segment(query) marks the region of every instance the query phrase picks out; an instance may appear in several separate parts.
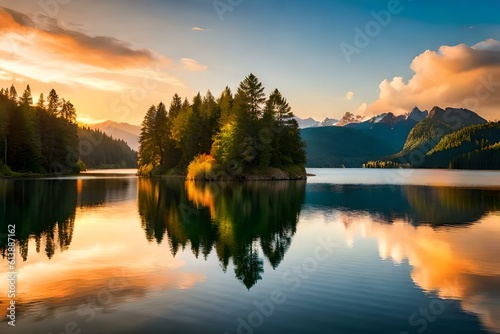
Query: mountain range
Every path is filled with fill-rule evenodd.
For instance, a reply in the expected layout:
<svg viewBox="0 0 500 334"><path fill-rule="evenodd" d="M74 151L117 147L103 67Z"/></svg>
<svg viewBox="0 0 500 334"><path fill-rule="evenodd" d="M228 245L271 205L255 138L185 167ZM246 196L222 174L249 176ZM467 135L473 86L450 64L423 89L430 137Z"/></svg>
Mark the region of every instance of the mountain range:
<svg viewBox="0 0 500 334"><path fill-rule="evenodd" d="M397 116L390 112L378 115L368 119L348 113L334 126L326 127L306 128L301 130L302 136L306 143L307 163L308 167L414 167L435 167L446 168L450 166L451 160L458 158L449 152L446 160L441 153L439 158L426 156L446 135L468 127L486 124L486 120L469 109L443 108L435 107L429 111L422 111L416 107L408 113ZM485 155L490 155L495 152L494 147L489 149ZM490 144L495 144L495 136L490 136ZM469 153L465 150L461 154Z"/></svg>
<svg viewBox="0 0 500 334"><path fill-rule="evenodd" d="M340 120L327 118L320 122L311 118L303 119L295 117L301 129L301 135L306 144L307 167L354 167L416 167L439 168L477 166L490 166L500 151L500 123L489 123L483 118L471 110L458 108L441 108L436 106L429 111L420 109L416 107L404 115L396 115L390 111L370 118L347 112ZM90 129L98 129L117 139L123 139L133 150L138 151L139 145L140 126L110 121L92 125ZM472 156L477 158L474 163Z"/></svg>

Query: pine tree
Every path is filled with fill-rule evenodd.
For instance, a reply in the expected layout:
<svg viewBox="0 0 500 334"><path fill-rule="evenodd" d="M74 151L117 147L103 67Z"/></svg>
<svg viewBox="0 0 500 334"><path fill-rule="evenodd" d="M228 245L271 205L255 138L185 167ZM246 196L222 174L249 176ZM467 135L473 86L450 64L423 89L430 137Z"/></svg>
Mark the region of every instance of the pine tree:
<svg viewBox="0 0 500 334"><path fill-rule="evenodd" d="M39 108L43 110L45 110L46 106L45 105L45 101L43 93L40 93L40 95L36 106L38 107L36 108Z"/></svg>
<svg viewBox="0 0 500 334"><path fill-rule="evenodd" d="M182 100L177 93L175 93L172 99L172 101L169 107L168 116L172 119L176 117L179 113L181 109L182 105Z"/></svg>
<svg viewBox="0 0 500 334"><path fill-rule="evenodd" d="M154 132L155 130L154 123L156 111L156 108L153 104L148 110L146 114L142 123L141 132L139 139L140 146L139 149L139 166L144 169L156 167L159 163L159 154L155 148L154 137Z"/></svg>
<svg viewBox="0 0 500 334"><path fill-rule="evenodd" d="M55 89L51 89L49 93L47 101L48 105L47 106L47 112L52 115L57 115L59 112L60 102L59 97Z"/></svg>
<svg viewBox="0 0 500 334"><path fill-rule="evenodd" d="M222 93L221 94L217 102L218 105L220 109L220 123L223 124L227 123L233 115L232 111L233 103L233 96L231 91L229 87L226 87Z"/></svg>
<svg viewBox="0 0 500 334"><path fill-rule="evenodd" d="M278 123L280 125L288 124L293 117L293 113L291 112L291 108L286 100L279 91L278 89L275 89L269 97L266 103L266 111L272 113L273 117Z"/></svg>
<svg viewBox="0 0 500 334"><path fill-rule="evenodd" d="M29 84L28 84L19 101L20 105L25 106L32 106L33 104L33 100L30 87Z"/></svg>
<svg viewBox="0 0 500 334"><path fill-rule="evenodd" d="M76 123L76 110L74 106L70 101L66 101L65 99L62 99L62 103L60 115L66 120L71 123Z"/></svg>
<svg viewBox="0 0 500 334"><path fill-rule="evenodd" d="M18 95L16 89L13 84L12 84L9 91L9 99L14 102L17 102Z"/></svg>
<svg viewBox="0 0 500 334"><path fill-rule="evenodd" d="M169 133L168 128L168 124L167 111L165 106L161 101L156 109L154 121L154 138L156 147L157 147L160 158L160 165L166 165L167 161L166 160L167 138Z"/></svg>
<svg viewBox="0 0 500 334"><path fill-rule="evenodd" d="M255 75L251 74L240 83L239 89L245 94L248 99L248 111L253 119L258 119L261 115L262 107L266 100L264 90L264 88L262 84Z"/></svg>

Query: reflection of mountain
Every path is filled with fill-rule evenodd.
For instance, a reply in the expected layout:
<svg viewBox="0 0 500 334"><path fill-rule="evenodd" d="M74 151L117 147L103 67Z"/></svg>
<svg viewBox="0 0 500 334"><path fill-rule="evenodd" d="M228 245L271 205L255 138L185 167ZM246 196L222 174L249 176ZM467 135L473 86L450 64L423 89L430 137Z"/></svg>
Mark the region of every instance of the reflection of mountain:
<svg viewBox="0 0 500 334"><path fill-rule="evenodd" d="M177 180L139 179L139 212L141 216L141 223L148 239L161 243L166 232L171 250L174 255L189 242L195 256L202 254L206 258L214 249L225 272L231 259L235 268L235 275L247 288L251 288L261 277L263 270L263 261L259 256L259 247L273 268L277 267L282 260L291 243L292 238L295 233L299 214L304 198L305 182L281 182L245 184L199 184Z"/></svg>
<svg viewBox="0 0 500 334"><path fill-rule="evenodd" d="M67 249L72 240L77 199L77 189L75 181L44 180L37 181L29 180L0 180L0 218L0 224L2 231L7 231L7 224L16 224L16 238L19 244L19 250L24 261L28 257L28 241L30 237L36 239L36 251L39 252L44 242L44 251L49 259L53 256L58 245L61 250ZM1 239L0 250L5 257L6 254L6 239Z"/></svg>
<svg viewBox="0 0 500 334"><path fill-rule="evenodd" d="M401 218L413 224L425 223L434 226L472 223L478 220L487 213L494 210L500 210L500 195L498 190L476 189L470 189L447 187L406 186L369 186L347 185L309 184L307 190L306 204L334 207L344 211L368 212L386 223Z"/></svg>

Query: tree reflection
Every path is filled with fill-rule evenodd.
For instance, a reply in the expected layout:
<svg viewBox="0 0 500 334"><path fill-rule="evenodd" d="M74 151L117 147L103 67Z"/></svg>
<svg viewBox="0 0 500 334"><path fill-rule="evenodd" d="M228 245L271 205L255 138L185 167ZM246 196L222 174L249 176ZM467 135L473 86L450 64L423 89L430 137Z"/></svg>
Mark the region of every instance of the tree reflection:
<svg viewBox="0 0 500 334"><path fill-rule="evenodd" d="M199 183L176 180L140 179L138 203L142 226L148 240L161 243L166 233L171 250L174 255L189 244L195 257L202 255L205 259L214 249L219 259L222 269L226 271L231 260L235 268L235 276L249 289L261 278L264 269L263 260L259 255L259 249L274 269L278 267L291 243L305 195L305 182L261 182L244 184L240 183Z"/></svg>
<svg viewBox="0 0 500 334"><path fill-rule="evenodd" d="M16 224L16 238L21 256L25 262L28 256L28 250L29 238L33 237L36 241L36 251L40 252L42 242L46 243L44 247L45 253L49 259L54 255L57 245L62 250L67 249L71 242L74 228L75 212L77 200L77 189L74 181L39 180L18 180L14 181L4 180L0 182L0 214L2 218L0 224L2 231L6 231L9 224ZM7 249L7 240L6 236L0 240L0 250L5 258Z"/></svg>
<svg viewBox="0 0 500 334"><path fill-rule="evenodd" d="M444 187L424 187L408 186L403 189L403 192L414 212L414 220L418 223L428 223L436 226L443 225L460 225L477 222L488 212L500 210L500 191L491 189L479 189Z"/></svg>
<svg viewBox="0 0 500 334"><path fill-rule="evenodd" d="M135 179L120 178L112 179L92 179L86 180L79 179L65 179L51 180L47 179L27 180L0 180L0 225L1 231L7 231L7 225L15 223L16 229L15 238L21 256L25 262L29 254L28 250L30 238L34 239L37 254L43 251L50 260L58 249L62 251L67 250L72 241L75 221L76 208L101 205L106 202L134 198L136 197ZM0 240L0 251L4 258L7 253L7 238L5 234Z"/></svg>

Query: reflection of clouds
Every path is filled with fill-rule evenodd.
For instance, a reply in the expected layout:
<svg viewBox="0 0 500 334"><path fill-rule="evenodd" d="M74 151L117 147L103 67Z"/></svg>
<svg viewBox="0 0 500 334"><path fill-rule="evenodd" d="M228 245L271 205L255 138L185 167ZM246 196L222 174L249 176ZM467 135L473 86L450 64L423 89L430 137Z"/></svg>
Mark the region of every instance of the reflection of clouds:
<svg viewBox="0 0 500 334"><path fill-rule="evenodd" d="M127 303L141 299L149 294L172 289L187 289L204 280L203 275L174 271L167 269L152 273L141 270L124 270L120 267L91 269L82 272L73 270L73 268L58 272L51 271L52 275L49 279L43 275L41 277L24 275L28 280L21 279L19 285L22 291L16 298L16 302L22 306L23 316L43 319L65 311L75 311L85 306L98 310L103 309L108 311L123 303Z"/></svg>
<svg viewBox="0 0 500 334"><path fill-rule="evenodd" d="M142 237L143 233L136 221L134 200L110 204L106 207L77 209L77 219L74 227L78 230L69 250L57 253L49 262L43 253L31 253L26 262L18 264L18 273L16 304L24 324L28 318L38 320L56 317L66 311L77 312L79 308L87 304L98 311L102 309L108 311L119 305L137 301L151 294L174 289L188 289L205 280L203 274L184 271L185 262L172 257L167 245L163 246L163 251L151 250L151 245ZM6 310L3 306L9 302L6 294L0 294L0 316L4 318ZM8 291L7 279L0 281L0 291ZM34 249L35 240L30 240L29 248ZM108 217L104 222L101 217Z"/></svg>
<svg viewBox="0 0 500 334"><path fill-rule="evenodd" d="M397 221L392 224L384 224L376 222L369 216L359 217L360 219L346 225L346 238L348 242L358 236L378 239L379 254L382 259L391 259L397 264L401 263L406 257L413 268L411 276L414 282L423 289L427 291L436 291L440 298L459 299L464 310L478 315L485 326L492 331L500 332L500 264L497 254L500 254L500 215L489 215L477 223L467 228L449 228L433 229L428 226L413 226L401 221ZM351 219L342 215L340 219Z"/></svg>

